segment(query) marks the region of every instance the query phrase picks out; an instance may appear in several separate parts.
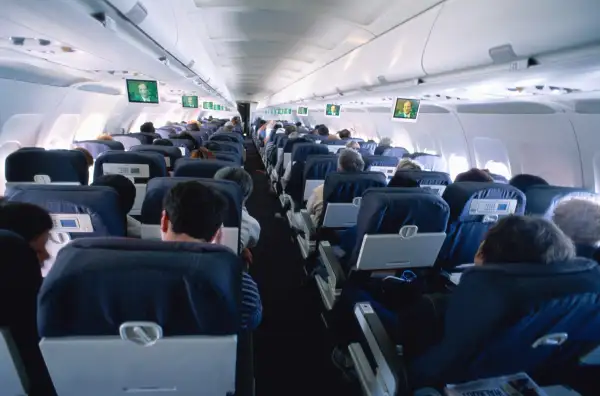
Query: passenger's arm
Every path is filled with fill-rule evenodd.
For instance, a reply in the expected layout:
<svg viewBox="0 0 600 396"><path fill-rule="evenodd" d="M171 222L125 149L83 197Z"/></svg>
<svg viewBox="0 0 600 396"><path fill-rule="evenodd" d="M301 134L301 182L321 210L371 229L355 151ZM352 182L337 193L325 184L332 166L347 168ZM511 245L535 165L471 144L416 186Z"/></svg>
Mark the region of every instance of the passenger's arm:
<svg viewBox="0 0 600 396"><path fill-rule="evenodd" d="M242 225L246 229L245 231L247 234L247 248L251 248L255 247L258 243L260 236L261 231L261 227L257 220L248 214L247 214L246 218Z"/></svg>
<svg viewBox="0 0 600 396"><path fill-rule="evenodd" d="M242 281L242 319L241 317L242 328L252 330L258 327L262 319L262 305L258 287L250 275L244 271Z"/></svg>

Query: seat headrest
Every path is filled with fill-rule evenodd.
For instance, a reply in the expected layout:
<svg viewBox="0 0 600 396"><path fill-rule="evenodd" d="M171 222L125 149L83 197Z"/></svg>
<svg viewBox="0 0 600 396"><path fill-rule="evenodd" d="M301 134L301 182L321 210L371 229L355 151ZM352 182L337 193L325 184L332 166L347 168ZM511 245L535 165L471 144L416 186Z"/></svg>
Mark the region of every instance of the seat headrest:
<svg viewBox="0 0 600 396"><path fill-rule="evenodd" d="M193 142L189 139L169 138L168 140L172 142L175 147L181 147L185 148L190 151L194 149L195 143L196 142Z"/></svg>
<svg viewBox="0 0 600 396"><path fill-rule="evenodd" d="M75 182L86 186L88 182L88 168L84 154L75 150L40 150L27 148L18 150L8 155L5 161L5 174L7 182L34 182L35 175L47 175L51 182Z"/></svg>
<svg viewBox="0 0 600 396"><path fill-rule="evenodd" d="M293 146L292 153L292 162L305 162L309 155L326 155L329 153L328 148L324 146L311 143L298 143Z"/></svg>
<svg viewBox="0 0 600 396"><path fill-rule="evenodd" d="M399 147L390 147L385 150L382 155L385 156L391 156L401 158L410 153L405 148Z"/></svg>
<svg viewBox="0 0 600 396"><path fill-rule="evenodd" d="M220 169L225 167L234 166L231 162L218 160L195 159L189 158L180 158L175 164L173 176L180 177L210 178L213 178L216 172Z"/></svg>
<svg viewBox="0 0 600 396"><path fill-rule="evenodd" d="M304 138L297 138L289 139L289 138L285 141L285 145L283 146L284 150L284 153L291 153L293 148L296 144L306 143L310 143L312 142Z"/></svg>
<svg viewBox="0 0 600 396"><path fill-rule="evenodd" d="M219 180L205 179L190 177L166 177L164 178L155 178L150 180L147 186L146 195L143 204L141 214L141 221L145 224L160 224L160 221L163 209L163 200L169 190L175 185L180 182L195 181L207 186L221 193L227 202L227 210L224 225L226 227L241 227L241 214L243 198L243 194L240 186L231 181L225 180Z"/></svg>
<svg viewBox="0 0 600 396"><path fill-rule="evenodd" d="M15 185L8 188L4 197L9 201L32 203L44 208L52 214L82 214L90 216L93 232L89 233L71 233L72 238L95 236L126 236L124 217L120 209L120 201L117 193L112 187L96 186L75 186L32 184L30 185Z"/></svg>
<svg viewBox="0 0 600 396"><path fill-rule="evenodd" d="M140 145L134 146L130 148L130 152L155 152L163 154L163 156L169 156L173 160L183 157L182 156L181 152L178 147L170 146L163 146L148 144Z"/></svg>
<svg viewBox="0 0 600 396"><path fill-rule="evenodd" d="M105 174L115 173L105 169L111 164L122 164L143 165L147 166L148 173L143 170L137 169L137 177L134 173L125 175L133 177L136 182L141 181L145 181L154 177L162 177L167 176L167 170L164 157L161 153L155 152L135 152L113 151L106 151L99 156L96 160L94 170L94 180ZM124 169L121 171L126 172L132 171L136 173L135 169Z"/></svg>
<svg viewBox="0 0 600 396"><path fill-rule="evenodd" d="M396 157L390 156L369 155L367 156L363 156L363 160L365 161L365 168L369 168L371 166L380 166L397 167L399 163L400 159Z"/></svg>
<svg viewBox="0 0 600 396"><path fill-rule="evenodd" d="M219 151L234 152L240 154L242 153L240 145L232 142L216 141L208 141L205 145L206 148L214 152Z"/></svg>
<svg viewBox="0 0 600 396"><path fill-rule="evenodd" d="M516 205L514 215L524 215L526 196L519 190L507 184L480 182L458 182L449 185L445 190L443 194L443 199L450 205L450 223L457 221L460 218L467 220L474 216L469 216L469 213L472 201L488 199L491 200L516 200ZM479 215L473 218L478 218L483 217Z"/></svg>
<svg viewBox="0 0 600 396"><path fill-rule="evenodd" d="M337 170L338 162L338 155L332 155L328 154L326 155L312 155L308 156L305 163L304 174L304 179L320 180L325 178L326 175Z"/></svg>
<svg viewBox="0 0 600 396"><path fill-rule="evenodd" d="M186 242L167 242L118 238L85 238L71 243L61 250L39 293L38 328L41 337L86 336L117 336L122 323L130 321L148 321L158 323L162 328L165 336L198 335L217 335L236 334L240 327L240 313L242 264L239 258L226 247L210 244Z"/></svg>
<svg viewBox="0 0 600 396"><path fill-rule="evenodd" d="M416 181L416 182L420 184L433 185L448 185L453 184L449 174L442 172L427 171L407 170L399 170L396 172L401 172L401 174Z"/></svg>
<svg viewBox="0 0 600 396"><path fill-rule="evenodd" d="M243 158L238 154L234 152L218 152L220 151L212 153L214 154L216 159L220 161L224 161L234 163L229 165L230 166L236 165L241 166Z"/></svg>
<svg viewBox="0 0 600 396"><path fill-rule="evenodd" d="M575 198L596 198L599 196L583 188L563 187L559 186L539 185L535 185L528 188L525 194L527 201L526 210L527 214L545 216L552 216L557 205L564 200Z"/></svg>
<svg viewBox="0 0 600 396"><path fill-rule="evenodd" d="M361 141L363 142L359 142L361 149L364 149L368 151L370 153L367 155L374 155L375 150L377 147L377 143L373 142L367 142Z"/></svg>
<svg viewBox="0 0 600 396"><path fill-rule="evenodd" d="M106 151L113 150L119 150L124 151L124 145L120 142L116 141L104 140L88 140L84 141L77 141L73 143L73 147L81 147L87 150L92 155L94 159L98 157L101 153Z"/></svg>
<svg viewBox="0 0 600 396"><path fill-rule="evenodd" d="M362 196L363 192L370 188L383 187L387 186L387 179L382 173L378 172L332 172L326 176L324 184L324 201L330 203L350 203L354 198Z"/></svg>

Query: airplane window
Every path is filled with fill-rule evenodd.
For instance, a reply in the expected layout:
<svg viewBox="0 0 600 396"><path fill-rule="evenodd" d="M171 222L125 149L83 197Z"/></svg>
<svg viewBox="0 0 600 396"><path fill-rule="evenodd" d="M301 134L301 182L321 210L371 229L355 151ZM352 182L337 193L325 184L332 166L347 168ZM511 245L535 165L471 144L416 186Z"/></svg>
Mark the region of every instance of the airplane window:
<svg viewBox="0 0 600 396"><path fill-rule="evenodd" d="M66 149L70 148L73 137L80 120L80 116L77 114L62 114L57 119L48 134L44 137L45 139L41 146L47 149Z"/></svg>
<svg viewBox="0 0 600 396"><path fill-rule="evenodd" d="M453 154L450 155L448 163L449 167L449 173L453 181L457 175L461 173L469 170L469 163L465 157Z"/></svg>
<svg viewBox="0 0 600 396"><path fill-rule="evenodd" d="M492 173L503 176L507 179L511 179L511 172L507 166L505 164L491 160L492 161L489 161L485 164L484 169L487 169Z"/></svg>
<svg viewBox="0 0 600 396"><path fill-rule="evenodd" d="M106 125L107 121L107 117L105 115L98 113L93 113L86 118L80 125L75 135L74 140L91 140L95 139L98 135L102 134Z"/></svg>
<svg viewBox="0 0 600 396"><path fill-rule="evenodd" d="M21 148L23 146L17 141L8 141L0 146L0 195L4 195L5 190L6 186L5 171L5 163L6 157L15 151Z"/></svg>

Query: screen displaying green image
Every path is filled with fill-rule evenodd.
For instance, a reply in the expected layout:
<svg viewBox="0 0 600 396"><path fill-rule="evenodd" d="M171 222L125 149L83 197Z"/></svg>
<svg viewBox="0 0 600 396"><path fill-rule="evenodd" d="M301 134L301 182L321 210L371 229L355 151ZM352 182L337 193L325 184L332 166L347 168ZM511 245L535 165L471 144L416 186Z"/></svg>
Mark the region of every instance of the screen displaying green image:
<svg viewBox="0 0 600 396"><path fill-rule="evenodd" d="M420 105L420 100L414 99L401 98L397 98L395 104L393 114L393 118L394 120L410 122L416 122L419 113Z"/></svg>
<svg viewBox="0 0 600 396"><path fill-rule="evenodd" d="M198 108L198 96L182 96L182 106L185 108Z"/></svg>
<svg viewBox="0 0 600 396"><path fill-rule="evenodd" d="M332 104L327 104L325 110L325 116L330 117L340 117L341 106L340 105Z"/></svg>
<svg viewBox="0 0 600 396"><path fill-rule="evenodd" d="M308 107L298 107L297 112L298 115L308 115Z"/></svg>
<svg viewBox="0 0 600 396"><path fill-rule="evenodd" d="M158 87L157 81L143 80L126 80L128 95L129 102L134 103L148 103L159 104Z"/></svg>
<svg viewBox="0 0 600 396"><path fill-rule="evenodd" d="M208 110L212 110L213 108L213 102L203 102L203 109Z"/></svg>

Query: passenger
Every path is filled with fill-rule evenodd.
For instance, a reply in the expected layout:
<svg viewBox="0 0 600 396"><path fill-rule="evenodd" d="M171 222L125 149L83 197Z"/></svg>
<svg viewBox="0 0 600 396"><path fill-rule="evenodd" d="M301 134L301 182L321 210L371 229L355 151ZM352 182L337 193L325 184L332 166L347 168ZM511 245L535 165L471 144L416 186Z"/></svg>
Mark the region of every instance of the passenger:
<svg viewBox="0 0 600 396"><path fill-rule="evenodd" d="M328 137L329 137L329 129L324 125L320 125L317 129L316 127L317 134L323 138L324 139Z"/></svg>
<svg viewBox="0 0 600 396"><path fill-rule="evenodd" d="M295 125L297 130L300 135L308 134L308 132L307 128L304 127L301 122L296 122L296 124Z"/></svg>
<svg viewBox="0 0 600 396"><path fill-rule="evenodd" d="M167 194L164 201L164 208L161 221L162 240L170 242L201 242L220 243L221 237L221 227L223 223L227 204L225 200L218 192L195 181L189 181L176 184ZM241 320L242 328L254 329L259 325L262 315L262 307L257 285L249 274L244 271L242 281L242 315Z"/></svg>
<svg viewBox="0 0 600 396"><path fill-rule="evenodd" d="M216 159L216 158L215 154L211 151L204 147L200 147L196 150L193 150L191 153L190 158L195 159Z"/></svg>
<svg viewBox="0 0 600 396"><path fill-rule="evenodd" d="M140 127L140 132L149 133L155 133L156 131L154 126L152 122L144 122ZM172 123L171 124L172 126Z"/></svg>
<svg viewBox="0 0 600 396"><path fill-rule="evenodd" d="M267 121L261 119L259 123L259 128L258 126L257 134L259 141L263 143L264 145L264 140L266 137Z"/></svg>
<svg viewBox="0 0 600 396"><path fill-rule="evenodd" d="M549 185L549 183L541 177L529 174L520 174L511 178L509 182L510 185L524 192L530 187L536 185Z"/></svg>
<svg viewBox="0 0 600 396"><path fill-rule="evenodd" d="M374 152L374 155L382 155L386 149L393 147L392 146L392 139L388 137L383 137L380 141Z"/></svg>
<svg viewBox="0 0 600 396"><path fill-rule="evenodd" d="M341 140L346 140L351 138L351 133L348 129L344 129L340 131L339 130L338 134Z"/></svg>
<svg viewBox="0 0 600 396"><path fill-rule="evenodd" d="M473 168L468 171L458 174L453 182L494 182L493 178L486 172L480 169Z"/></svg>
<svg viewBox="0 0 600 396"><path fill-rule="evenodd" d="M234 126L231 122L227 122L223 128L223 132L232 133L234 130Z"/></svg>
<svg viewBox="0 0 600 396"><path fill-rule="evenodd" d="M113 139L111 135L104 133L99 135L96 138L96 140L105 141L112 141Z"/></svg>
<svg viewBox="0 0 600 396"><path fill-rule="evenodd" d="M177 136L178 139L182 139L187 140L191 143L191 146L187 148L194 150L198 148L198 143L194 137L188 132L183 132Z"/></svg>
<svg viewBox="0 0 600 396"><path fill-rule="evenodd" d="M350 141L344 146L348 149L352 149L356 151L357 151L360 149L360 145L358 142L354 141Z"/></svg>
<svg viewBox="0 0 600 396"><path fill-rule="evenodd" d="M407 158L405 158L400 161L397 167L397 171L407 170L411 170L422 171L422 169L420 165L412 160Z"/></svg>
<svg viewBox="0 0 600 396"><path fill-rule="evenodd" d="M53 225L52 218L46 210L34 204L18 202L9 202L2 200L0 203L0 228L14 232L22 237L36 253L40 266L43 267L45 261L51 257L46 248Z"/></svg>
<svg viewBox="0 0 600 396"><path fill-rule="evenodd" d="M127 232L127 236L133 238L141 238L141 222L132 217L128 214L133 207L136 196L136 189L134 183L124 175L110 174L101 176L94 181L91 185L94 186L104 186L113 188L117 192L119 199L121 213L126 223Z"/></svg>
<svg viewBox="0 0 600 396"><path fill-rule="evenodd" d="M200 126L196 121L195 123L191 123L188 128L190 131L199 132L200 130Z"/></svg>
<svg viewBox="0 0 600 396"><path fill-rule="evenodd" d="M594 259L598 248L600 245L600 204L597 200L575 198L559 203L556 207L553 214L553 221L574 243L576 247L578 256Z"/></svg>
<svg viewBox="0 0 600 396"><path fill-rule="evenodd" d="M340 172L357 173L363 171L365 166L364 160L360 154L353 150L345 149L339 154L337 171ZM314 189L307 203L307 211L311 216L315 224L317 224L322 214L324 197L323 198L324 184L322 184Z"/></svg>
<svg viewBox="0 0 600 396"><path fill-rule="evenodd" d="M255 247L259 241L261 229L260 225L256 219L249 214L246 207L246 203L253 191L253 180L249 173L239 167L225 167L217 171L214 177L217 180L229 180L234 182L241 187L244 197L242 208L242 219L240 241L243 249Z"/></svg>
<svg viewBox="0 0 600 396"><path fill-rule="evenodd" d="M166 139L155 139L152 144L154 145L163 146L174 146L174 145L170 140Z"/></svg>
<svg viewBox="0 0 600 396"><path fill-rule="evenodd" d="M77 147L73 149L75 150L83 153L86 159L86 163L88 167L88 168L93 166L94 162L94 159L90 152L86 149L81 147Z"/></svg>

